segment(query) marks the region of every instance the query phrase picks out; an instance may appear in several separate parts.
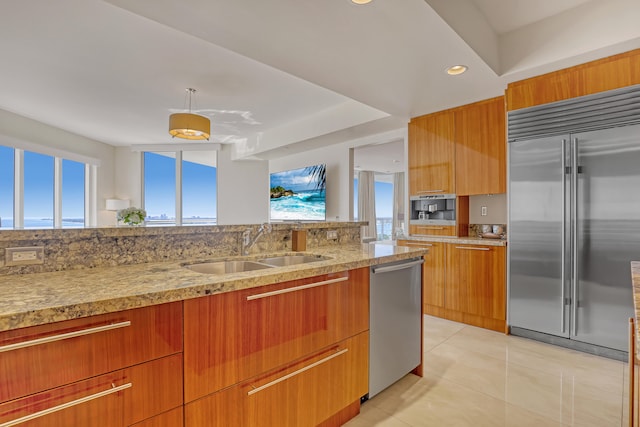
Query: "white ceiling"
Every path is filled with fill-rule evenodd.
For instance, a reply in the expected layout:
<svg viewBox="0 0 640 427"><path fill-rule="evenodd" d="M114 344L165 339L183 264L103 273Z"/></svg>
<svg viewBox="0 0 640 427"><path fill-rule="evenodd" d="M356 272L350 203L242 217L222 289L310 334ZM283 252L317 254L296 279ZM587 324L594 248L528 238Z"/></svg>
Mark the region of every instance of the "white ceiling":
<svg viewBox="0 0 640 427"><path fill-rule="evenodd" d="M640 47L640 1L631 0L376 0L363 7L346 0L55 0L24 0L4 3L0 17L0 108L112 145L122 145L172 142L167 130L169 113L184 110L184 89L196 87L196 110L212 119L212 141L236 144L237 156L270 157L398 129L411 117L502 94L508 82ZM469 66L469 71L460 77L447 76L443 69L458 62Z"/></svg>

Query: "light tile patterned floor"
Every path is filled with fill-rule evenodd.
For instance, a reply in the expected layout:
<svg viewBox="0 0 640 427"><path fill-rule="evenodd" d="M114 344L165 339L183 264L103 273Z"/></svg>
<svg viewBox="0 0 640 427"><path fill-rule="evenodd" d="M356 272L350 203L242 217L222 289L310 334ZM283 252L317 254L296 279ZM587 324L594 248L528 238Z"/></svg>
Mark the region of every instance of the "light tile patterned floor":
<svg viewBox="0 0 640 427"><path fill-rule="evenodd" d="M424 357L425 375L422 379L410 374L362 405L361 414L345 425L349 427L402 427L415 426L456 427L509 426L526 427L567 426L602 427L627 425L626 388L626 364L619 362L522 338L510 336L425 315L424 322Z"/></svg>

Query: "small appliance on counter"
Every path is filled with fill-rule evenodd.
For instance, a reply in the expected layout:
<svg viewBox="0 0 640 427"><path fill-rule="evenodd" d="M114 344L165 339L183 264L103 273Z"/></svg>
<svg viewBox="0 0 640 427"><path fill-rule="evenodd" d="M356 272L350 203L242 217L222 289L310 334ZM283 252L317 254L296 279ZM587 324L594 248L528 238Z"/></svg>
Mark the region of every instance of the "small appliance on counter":
<svg viewBox="0 0 640 427"><path fill-rule="evenodd" d="M410 225L441 225L454 226L456 222L456 194L440 194L438 195L432 195L410 196Z"/></svg>

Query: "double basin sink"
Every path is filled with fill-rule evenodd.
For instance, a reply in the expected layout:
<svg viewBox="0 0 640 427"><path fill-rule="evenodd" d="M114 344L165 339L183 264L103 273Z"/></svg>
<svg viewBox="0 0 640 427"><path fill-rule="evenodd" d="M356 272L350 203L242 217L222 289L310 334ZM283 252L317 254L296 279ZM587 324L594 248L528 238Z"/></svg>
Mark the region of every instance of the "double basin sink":
<svg viewBox="0 0 640 427"><path fill-rule="evenodd" d="M226 274L258 270L302 264L326 260L331 258L315 255L299 254L289 255L267 257L254 260L227 260L189 264L183 266L195 272L207 274Z"/></svg>

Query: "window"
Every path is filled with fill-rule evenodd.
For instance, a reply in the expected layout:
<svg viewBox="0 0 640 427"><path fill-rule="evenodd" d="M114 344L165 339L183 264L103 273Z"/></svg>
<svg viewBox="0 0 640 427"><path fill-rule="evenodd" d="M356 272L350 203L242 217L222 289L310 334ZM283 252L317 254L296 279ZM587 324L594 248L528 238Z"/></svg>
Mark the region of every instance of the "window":
<svg viewBox="0 0 640 427"><path fill-rule="evenodd" d="M0 229L13 229L14 192L14 149L9 147L0 146Z"/></svg>
<svg viewBox="0 0 640 427"><path fill-rule="evenodd" d="M24 228L53 228L54 198L54 157L33 152L25 151L24 156Z"/></svg>
<svg viewBox="0 0 640 427"><path fill-rule="evenodd" d="M154 224L159 225L176 224L176 160L173 153L162 153L144 152L144 207L147 213L146 223L152 225Z"/></svg>
<svg viewBox="0 0 640 427"><path fill-rule="evenodd" d="M392 180L392 175L387 174L375 173L375 197L376 219L376 229L379 240L388 240L392 239L393 227L393 183L389 181ZM358 220L358 181L357 176L354 179L354 220Z"/></svg>
<svg viewBox="0 0 640 427"><path fill-rule="evenodd" d="M148 225L192 225L215 224L217 214L217 189L216 156L215 151L186 151L182 152L144 152L143 158L144 178L144 207L147 213L146 221ZM176 192L176 188L180 188L180 192Z"/></svg>
<svg viewBox="0 0 640 427"><path fill-rule="evenodd" d="M62 159L62 212L61 223L63 228L72 228L83 227L85 224L85 164L70 160Z"/></svg>
<svg viewBox="0 0 640 427"><path fill-rule="evenodd" d="M25 228L84 227L85 223L85 215L87 204L85 197L85 188L87 181L86 170L97 166L12 147L0 146L0 229ZM15 187L24 189L20 194L15 194ZM90 197L95 200L93 192ZM91 225L96 225L94 220Z"/></svg>
<svg viewBox="0 0 640 427"><path fill-rule="evenodd" d="M216 155L214 151L207 152L183 152L182 171L182 201L183 225L210 224L216 224L217 208L217 190Z"/></svg>

